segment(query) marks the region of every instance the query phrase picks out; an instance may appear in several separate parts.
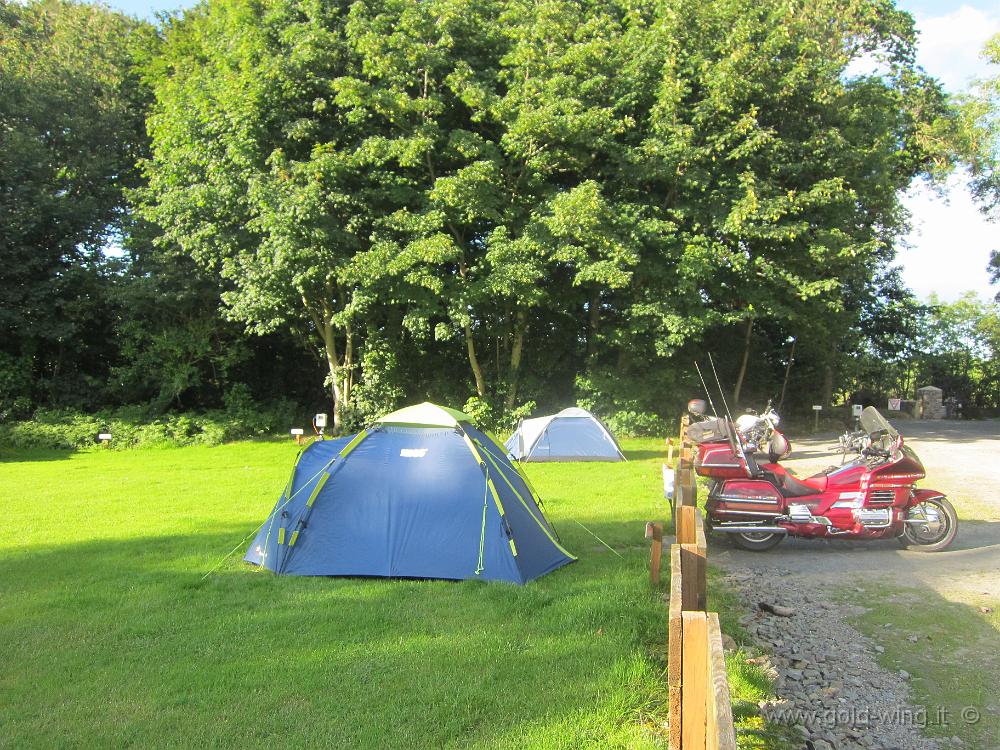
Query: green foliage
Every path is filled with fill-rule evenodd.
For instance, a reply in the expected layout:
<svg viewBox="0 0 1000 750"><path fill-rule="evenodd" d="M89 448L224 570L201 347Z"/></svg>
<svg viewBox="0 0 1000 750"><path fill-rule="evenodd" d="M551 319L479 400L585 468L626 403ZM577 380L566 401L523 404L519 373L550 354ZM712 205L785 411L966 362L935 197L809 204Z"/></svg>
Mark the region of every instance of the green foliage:
<svg viewBox="0 0 1000 750"><path fill-rule="evenodd" d="M300 424L303 420L296 407L289 403L257 404L247 400L245 392L227 400L227 409L198 413L178 413L158 416L142 408L130 407L87 414L64 410L38 410L31 420L6 423L0 423L0 446L19 449L52 449L65 450L93 448L98 445L97 434L108 432L114 435L110 447L117 450L165 446L218 445L225 442L285 432L298 419Z"/></svg>
<svg viewBox="0 0 1000 750"><path fill-rule="evenodd" d="M527 402L511 409L505 409L501 406L492 404L478 397L474 396L468 399L461 410L470 416L473 422L482 429L488 430L496 434L505 436L510 434L514 431L521 420L530 417L537 406L535 402Z"/></svg>
<svg viewBox="0 0 1000 750"><path fill-rule="evenodd" d="M577 377L576 382L578 404L602 418L612 433L618 435L645 436L662 435L670 432L673 428L672 420L680 411L682 406L676 397L668 399L669 407L658 403L659 409L650 408L651 400L648 396L650 392L660 392L664 381L659 381L653 391L648 380L642 381L644 385L636 387L632 382L616 385L591 377ZM684 393L681 397L686 401L688 396Z"/></svg>
<svg viewBox="0 0 1000 750"><path fill-rule="evenodd" d="M944 389L946 397L952 397L963 403L964 416L980 416L1000 413L1000 303L982 301L971 291L954 303L941 303L932 297L922 334L920 352L916 362L918 370L917 385L933 384Z"/></svg>
<svg viewBox="0 0 1000 750"><path fill-rule="evenodd" d="M992 75L976 82L969 93L958 97L960 119L955 138L958 151L970 170L973 195L979 200L984 211L989 212L1000 209L1000 67ZM996 34L986 43L981 56L992 66L1000 66L1000 34Z"/></svg>
<svg viewBox="0 0 1000 750"><path fill-rule="evenodd" d="M943 303L932 295L927 304L918 305L907 290L897 289L894 294L885 298L866 315L870 323L865 329L866 336L845 375L848 396L852 391L879 404L887 397L915 398L915 389L927 385L943 388L945 397L961 402L963 416L976 417L1000 414L1000 303L981 300L972 291L953 303Z"/></svg>
<svg viewBox="0 0 1000 750"><path fill-rule="evenodd" d="M0 168L0 411L10 420L41 406L92 410L120 403L146 403L155 413L218 408L229 390L243 383L256 400L282 394L321 410L324 370L337 430L350 430L403 403L428 398L457 406L473 395L489 425L511 426L524 402L549 412L579 400L627 433L659 430L698 386L689 364L712 350L739 406L784 394L789 404L830 400L860 384L875 390L900 388L914 350L907 337L920 314L894 277L891 248L906 220L897 196L916 177L940 178L962 160L988 175L995 92L987 81L975 102L953 102L915 66L913 18L880 0L664 2L401 0L317 4L303 0L209 0L152 28L103 9L56 0L0 5L4 48L0 116L9 124ZM880 61L878 74L848 75L862 55ZM791 380L782 386L793 339L796 348ZM113 241L124 253L109 260L101 248ZM65 137L42 137L54 121Z"/></svg>

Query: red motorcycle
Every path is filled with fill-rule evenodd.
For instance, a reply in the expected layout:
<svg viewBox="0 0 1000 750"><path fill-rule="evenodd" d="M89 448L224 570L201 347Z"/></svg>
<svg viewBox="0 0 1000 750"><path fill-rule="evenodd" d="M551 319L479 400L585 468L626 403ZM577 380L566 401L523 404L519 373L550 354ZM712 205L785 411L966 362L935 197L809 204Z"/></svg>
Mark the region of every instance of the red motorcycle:
<svg viewBox="0 0 1000 750"><path fill-rule="evenodd" d="M895 428L873 407L867 407L859 417L861 432L841 443L858 449L858 458L805 479L796 478L778 463L791 450L788 441L776 428L777 416L770 408L760 417L735 421L714 417L689 425L688 436L697 446L695 469L699 475L714 479L706 504L707 520L714 531L727 533L738 546L751 551L768 551L788 536L815 538L872 539L896 538L909 549L931 552L946 549L957 532L957 514L943 493L914 487L926 475L922 463ZM694 414L704 416L704 402L695 400L689 408ZM754 456L766 443L768 462L758 464Z"/></svg>

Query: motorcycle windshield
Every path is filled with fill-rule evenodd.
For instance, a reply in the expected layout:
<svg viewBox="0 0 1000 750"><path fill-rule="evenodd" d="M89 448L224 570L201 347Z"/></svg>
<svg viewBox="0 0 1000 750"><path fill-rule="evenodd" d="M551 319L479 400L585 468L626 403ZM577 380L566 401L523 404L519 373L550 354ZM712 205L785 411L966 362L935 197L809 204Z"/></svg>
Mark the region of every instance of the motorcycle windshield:
<svg viewBox="0 0 1000 750"><path fill-rule="evenodd" d="M868 406L864 409L859 419L860 424L867 434L878 433L883 433L894 439L898 438L899 434L897 430L887 421L875 407Z"/></svg>

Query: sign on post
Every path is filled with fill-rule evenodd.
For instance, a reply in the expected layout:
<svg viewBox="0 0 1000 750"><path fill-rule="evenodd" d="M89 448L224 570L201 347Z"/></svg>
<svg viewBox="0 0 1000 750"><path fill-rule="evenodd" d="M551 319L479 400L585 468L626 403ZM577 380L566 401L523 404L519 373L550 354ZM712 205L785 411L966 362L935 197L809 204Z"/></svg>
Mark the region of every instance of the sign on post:
<svg viewBox="0 0 1000 750"><path fill-rule="evenodd" d="M819 427L819 415L823 408L823 405L813 405L812 408L814 412L815 416L814 427L814 432L817 432Z"/></svg>
<svg viewBox="0 0 1000 750"><path fill-rule="evenodd" d="M861 416L863 409L863 405L859 404L853 404L852 407L852 416L856 418Z"/></svg>
<svg viewBox="0 0 1000 750"><path fill-rule="evenodd" d="M303 438L304 432L304 428L292 428L290 431L291 435L295 438L297 444L301 445Z"/></svg>
<svg viewBox="0 0 1000 750"><path fill-rule="evenodd" d="M901 403L902 399L898 398L888 398L888 411L901 411Z"/></svg>
<svg viewBox="0 0 1000 750"><path fill-rule="evenodd" d="M112 439L112 433L101 433L98 435L98 439L105 448L109 446Z"/></svg>

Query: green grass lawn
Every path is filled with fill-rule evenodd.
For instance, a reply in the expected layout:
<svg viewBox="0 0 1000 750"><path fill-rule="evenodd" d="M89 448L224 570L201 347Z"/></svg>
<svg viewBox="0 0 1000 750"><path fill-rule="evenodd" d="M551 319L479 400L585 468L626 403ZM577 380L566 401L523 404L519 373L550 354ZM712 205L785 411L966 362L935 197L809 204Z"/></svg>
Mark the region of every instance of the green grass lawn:
<svg viewBox="0 0 1000 750"><path fill-rule="evenodd" d="M301 746L349 748L557 748L663 747L665 605L648 583L644 521L669 516L660 478L661 440L625 441L628 464L528 464L528 470L564 543L580 560L526 586L461 582L277 577L242 563L237 553L204 582L201 577L266 517L286 480L297 448L286 442L248 442L209 448L0 454L0 721L0 747ZM622 557L610 552L579 523L609 543Z"/></svg>

